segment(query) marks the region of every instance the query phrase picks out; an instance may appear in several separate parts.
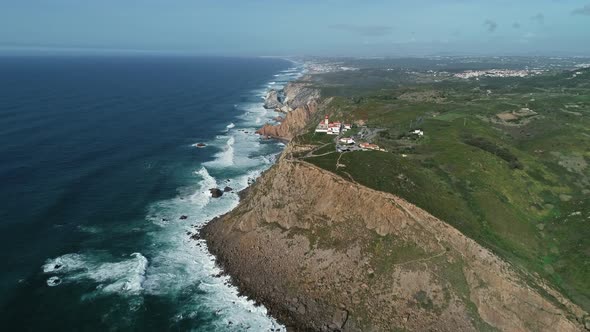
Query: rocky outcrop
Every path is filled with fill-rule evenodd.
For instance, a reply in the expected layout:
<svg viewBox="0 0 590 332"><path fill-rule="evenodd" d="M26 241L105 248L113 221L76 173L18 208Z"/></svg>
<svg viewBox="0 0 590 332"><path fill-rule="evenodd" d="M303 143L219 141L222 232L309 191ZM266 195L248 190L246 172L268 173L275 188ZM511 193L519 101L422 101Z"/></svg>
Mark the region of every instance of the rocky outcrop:
<svg viewBox="0 0 590 332"><path fill-rule="evenodd" d="M289 151L295 148L291 143L279 161L252 186L237 208L228 214L209 223L202 231L211 250L242 291L268 308L273 315L286 324L300 330L341 331L383 331L398 330L425 331L468 331L497 329L504 331L580 331L583 327L583 311L532 275L519 271L449 225L398 197L361 186L305 162L289 159Z"/></svg>
<svg viewBox="0 0 590 332"><path fill-rule="evenodd" d="M285 117L281 123L277 125L272 125L268 124L255 132L265 137L269 137L287 140L289 140L301 132L301 130L305 128L310 119L317 110L318 106L317 102L313 100L304 105L299 107L293 111L287 113Z"/></svg>
<svg viewBox="0 0 590 332"><path fill-rule="evenodd" d="M213 198L218 198L222 196L223 195L223 191L221 189L217 188L213 188L209 190Z"/></svg>
<svg viewBox="0 0 590 332"><path fill-rule="evenodd" d="M266 98L265 99L264 108L269 109L279 109L283 107L283 103L280 100L279 95L277 90L271 89L267 94Z"/></svg>
<svg viewBox="0 0 590 332"><path fill-rule="evenodd" d="M288 113L292 111L293 109L287 105L283 105L281 108L275 109L276 111L284 113Z"/></svg>
<svg viewBox="0 0 590 332"><path fill-rule="evenodd" d="M296 109L307 104L311 100L317 100L320 96L320 91L316 89L311 86L311 77L305 77L298 81L288 83L285 87L283 91L285 96L284 104L289 105L292 109Z"/></svg>
<svg viewBox="0 0 590 332"><path fill-rule="evenodd" d="M267 124L255 132L264 137L275 138L285 140L290 140L302 131L309 123L311 119L318 109L318 102L320 98L320 91L311 87L311 80L308 76L305 80L287 84L283 91L286 97L282 107L275 109L286 113L285 117L281 119L280 123L275 125ZM275 90L270 90L267 100L271 97L277 94ZM323 102L329 104L329 99Z"/></svg>

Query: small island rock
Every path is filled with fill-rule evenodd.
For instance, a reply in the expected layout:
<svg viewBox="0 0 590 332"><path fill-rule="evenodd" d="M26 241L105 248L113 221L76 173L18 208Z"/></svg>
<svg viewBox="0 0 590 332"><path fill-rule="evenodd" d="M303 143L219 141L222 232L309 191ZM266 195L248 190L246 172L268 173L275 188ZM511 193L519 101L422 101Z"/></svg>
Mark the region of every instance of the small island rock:
<svg viewBox="0 0 590 332"><path fill-rule="evenodd" d="M223 195L223 191L218 188L213 188L209 190L213 198L218 198L222 196Z"/></svg>

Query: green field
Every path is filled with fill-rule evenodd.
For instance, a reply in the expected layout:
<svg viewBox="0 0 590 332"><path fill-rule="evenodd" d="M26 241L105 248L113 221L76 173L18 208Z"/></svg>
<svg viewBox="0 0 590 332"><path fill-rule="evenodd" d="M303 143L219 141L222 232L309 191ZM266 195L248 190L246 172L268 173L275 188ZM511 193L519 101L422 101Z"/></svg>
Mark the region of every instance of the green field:
<svg viewBox="0 0 590 332"><path fill-rule="evenodd" d="M345 73L320 75L316 78L324 97L335 97L325 111L332 117L351 122L362 120L367 127L384 129L373 140L389 152L354 152L342 154L339 163L347 166L336 170L337 153L304 159L309 162L374 189L396 194L425 209L515 264L542 276L584 309L590 312L590 167L590 69L574 79L566 72L529 78L491 78L474 81L447 79L440 82L413 83L405 73L396 79L390 71L379 81L375 70L363 74L362 70L343 80ZM536 113L507 122L501 121L495 114L517 111L526 106ZM325 144L327 139L310 132L298 138L298 142ZM415 127L424 130L425 136L418 139L409 138L407 132ZM356 85L355 75L365 78Z"/></svg>

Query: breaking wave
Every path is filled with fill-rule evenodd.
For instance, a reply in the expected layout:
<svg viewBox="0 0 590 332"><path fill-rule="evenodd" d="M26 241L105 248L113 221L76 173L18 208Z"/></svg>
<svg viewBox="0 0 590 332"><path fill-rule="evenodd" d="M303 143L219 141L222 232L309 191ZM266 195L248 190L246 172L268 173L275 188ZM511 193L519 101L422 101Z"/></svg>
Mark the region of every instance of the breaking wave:
<svg viewBox="0 0 590 332"><path fill-rule="evenodd" d="M49 287L61 287L65 284L92 281L98 285L88 296L107 294L133 295L141 300L146 295L159 297L174 304L175 315L173 320L199 319L205 315L214 315L208 330L225 330L242 331L246 330L259 331L266 330L285 331L284 327L271 317L265 308L240 295L228 276L222 276L213 256L209 253L203 240L191 238L201 227L214 218L229 212L239 204L238 192L248 187L267 169L274 163L284 144L279 142L261 141L255 131L261 124L272 120L277 115L271 110L265 110L261 101L233 105L241 114L214 138L204 143L217 151L210 160L199 165L190 171L192 177L176 197L155 202L148 207L143 224L131 226L145 233L145 246L139 252L119 258L92 252L66 254L46 261L42 268ZM282 86L301 72L301 68L291 68L278 74L273 78L276 87ZM209 191L213 188L227 189L220 198L213 198ZM253 92L254 98L264 97L267 90L265 85Z"/></svg>
<svg viewBox="0 0 590 332"><path fill-rule="evenodd" d="M134 294L139 293L142 289L142 284L145 279L145 275L148 264L148 259L139 253L135 253L131 254L129 259L112 262L104 262L101 257L90 254L79 254L73 253L47 260L43 268L44 273L53 275L48 280L48 285L52 286L56 286L64 282L68 282L93 281L98 283L97 291L104 293Z"/></svg>

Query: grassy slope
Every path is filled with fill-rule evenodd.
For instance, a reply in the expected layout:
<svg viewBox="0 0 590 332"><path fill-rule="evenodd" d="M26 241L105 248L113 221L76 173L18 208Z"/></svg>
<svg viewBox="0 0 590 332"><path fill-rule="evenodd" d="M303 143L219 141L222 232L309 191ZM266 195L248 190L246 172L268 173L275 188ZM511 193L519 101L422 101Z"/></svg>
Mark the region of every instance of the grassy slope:
<svg viewBox="0 0 590 332"><path fill-rule="evenodd" d="M332 116L345 120L366 120L369 127L387 128L386 134L380 135L376 142L394 152L356 152L344 154L339 162L347 167L335 170L337 153L306 159L314 164L370 187L399 195L446 221L514 263L543 276L589 312L590 307L590 170L586 165L590 160L590 71L575 79L566 74L528 79L488 79L477 82L453 81L408 85L407 78L393 79L388 77L377 84L372 70L368 78L360 82L371 82L355 90L354 79L347 79L344 87L329 83L343 77L323 78L322 84L331 86L323 91L325 96L336 96L328 111ZM526 125L519 127L502 126L489 121L497 113L519 109L526 105L540 114ZM504 159L488 150L466 143L466 137L478 137L519 159L522 169L514 168ZM405 159L398 148L407 144L397 136L416 124L420 116L424 118L419 125L426 133L425 137L412 143ZM428 95L434 89L446 98L437 102L404 98L408 95ZM322 136L308 134L300 139L305 142L322 142Z"/></svg>

